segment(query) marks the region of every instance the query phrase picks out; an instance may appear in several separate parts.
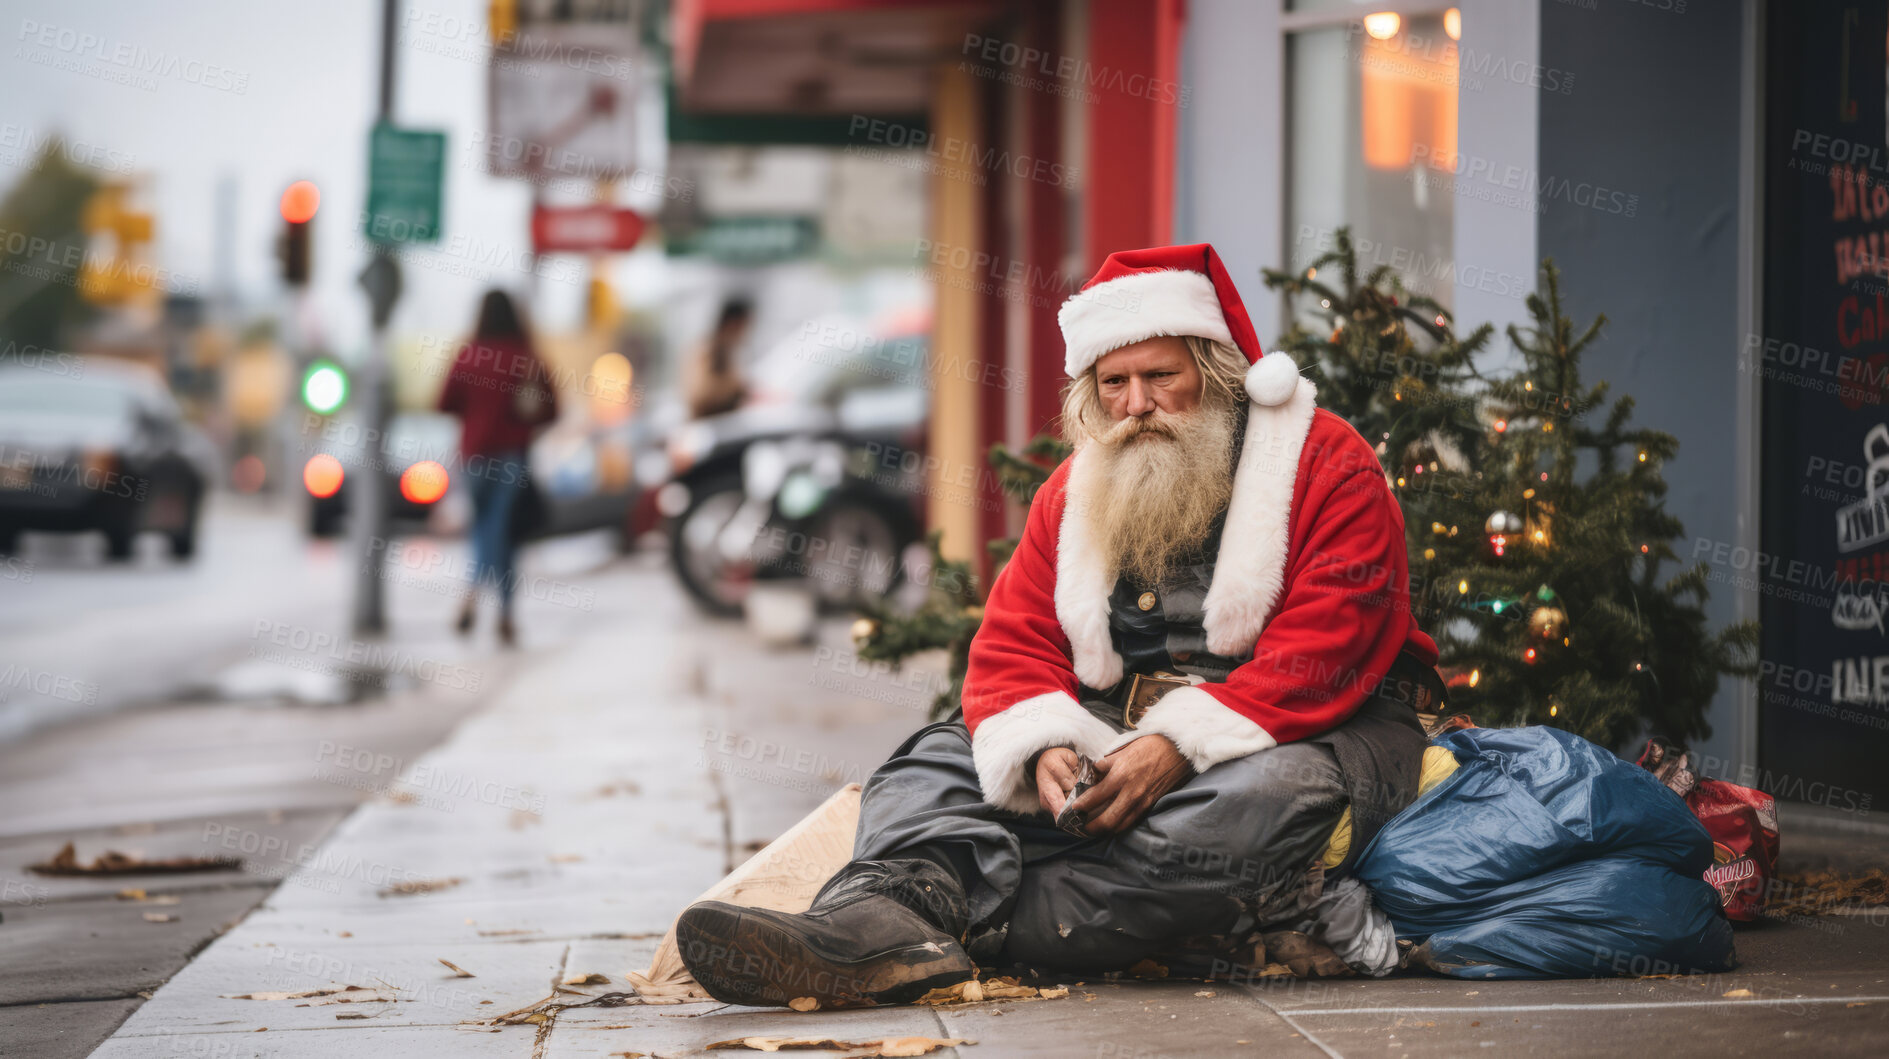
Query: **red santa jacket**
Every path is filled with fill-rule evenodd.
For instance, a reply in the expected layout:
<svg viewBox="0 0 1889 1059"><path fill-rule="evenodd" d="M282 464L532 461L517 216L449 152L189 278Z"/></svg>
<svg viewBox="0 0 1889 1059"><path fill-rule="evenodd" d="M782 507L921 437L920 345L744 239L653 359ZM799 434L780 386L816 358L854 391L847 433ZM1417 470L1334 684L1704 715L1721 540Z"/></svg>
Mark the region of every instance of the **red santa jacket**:
<svg viewBox="0 0 1889 1059"><path fill-rule="evenodd" d="M1173 690L1149 710L1136 730L1119 734L1077 703L1078 684L1108 690L1122 678L1123 664L1110 636L1108 599L1114 579L1080 517L1065 518L1073 456L1038 492L1018 549L993 586L980 629L971 646L962 702L985 800L1022 813L1039 805L1027 763L1041 749L1066 745L1095 757L1144 734L1164 734L1202 772L1216 763L1328 731L1354 714L1404 648L1434 664L1437 646L1418 628L1410 609L1403 518L1370 445L1342 418L1315 407L1315 386L1301 379L1292 398L1275 406L1251 405L1223 538L1203 611L1208 647L1223 656L1254 652L1226 681Z"/></svg>

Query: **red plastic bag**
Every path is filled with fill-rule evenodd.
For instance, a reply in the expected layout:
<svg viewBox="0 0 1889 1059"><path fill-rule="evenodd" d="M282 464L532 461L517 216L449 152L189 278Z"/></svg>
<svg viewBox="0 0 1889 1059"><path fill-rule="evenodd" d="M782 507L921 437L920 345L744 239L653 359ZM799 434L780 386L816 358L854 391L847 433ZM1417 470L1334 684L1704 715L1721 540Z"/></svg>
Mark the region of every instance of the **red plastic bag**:
<svg viewBox="0 0 1889 1059"><path fill-rule="evenodd" d="M1685 800L1713 838L1715 864L1704 873L1705 880L1719 891L1726 916L1734 920L1749 921L1761 918L1777 863L1779 839L1774 798L1760 791L1718 780L1700 779Z"/></svg>
<svg viewBox="0 0 1889 1059"><path fill-rule="evenodd" d="M1733 920L1750 921L1761 918L1777 865L1779 838L1774 798L1760 791L1718 780L1700 778L1690 770L1688 755L1667 740L1650 739L1638 762L1682 797L1714 841L1714 864L1702 877L1719 892L1725 914Z"/></svg>

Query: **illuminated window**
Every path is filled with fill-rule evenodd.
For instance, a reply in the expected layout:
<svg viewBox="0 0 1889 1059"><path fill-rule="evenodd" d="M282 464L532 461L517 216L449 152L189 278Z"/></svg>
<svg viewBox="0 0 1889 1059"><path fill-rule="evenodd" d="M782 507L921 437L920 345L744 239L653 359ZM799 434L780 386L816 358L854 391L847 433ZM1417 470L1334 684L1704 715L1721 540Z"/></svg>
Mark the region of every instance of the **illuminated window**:
<svg viewBox="0 0 1889 1059"><path fill-rule="evenodd" d="M1451 306L1455 277L1452 230L1458 166L1458 90L1460 11L1443 6L1420 12L1371 11L1347 0L1290 0L1291 30L1287 35L1287 258L1300 269L1331 248L1337 227L1350 226L1362 266L1391 265L1411 290Z"/></svg>

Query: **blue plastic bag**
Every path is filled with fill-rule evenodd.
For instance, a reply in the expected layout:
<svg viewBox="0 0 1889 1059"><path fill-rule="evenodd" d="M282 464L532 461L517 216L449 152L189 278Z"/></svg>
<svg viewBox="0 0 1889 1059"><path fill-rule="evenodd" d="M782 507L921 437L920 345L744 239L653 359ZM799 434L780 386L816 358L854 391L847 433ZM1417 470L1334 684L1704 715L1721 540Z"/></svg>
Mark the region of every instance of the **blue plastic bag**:
<svg viewBox="0 0 1889 1059"><path fill-rule="evenodd" d="M1736 965L1732 933L1715 892L1700 876L1712 863L1712 841L1687 806L1652 774L1575 735L1547 726L1512 729L1462 729L1436 739L1460 761L1459 770L1387 824L1361 856L1355 870L1403 938L1426 943L1429 966L1461 978L1590 977L1729 970Z"/></svg>

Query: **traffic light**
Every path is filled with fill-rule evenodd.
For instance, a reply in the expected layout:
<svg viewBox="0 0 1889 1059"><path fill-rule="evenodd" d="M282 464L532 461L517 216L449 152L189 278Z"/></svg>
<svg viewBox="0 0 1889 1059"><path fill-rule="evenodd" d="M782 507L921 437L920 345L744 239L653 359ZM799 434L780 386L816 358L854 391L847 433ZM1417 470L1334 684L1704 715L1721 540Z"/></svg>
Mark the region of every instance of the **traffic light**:
<svg viewBox="0 0 1889 1059"><path fill-rule="evenodd" d="M311 181L301 180L290 185L280 198L280 212L286 225L278 247L284 284L294 287L307 286L310 276L311 224L320 202L319 188Z"/></svg>
<svg viewBox="0 0 1889 1059"><path fill-rule="evenodd" d="M341 367L328 360L318 360L311 364L303 379L301 393L304 404L311 411L320 415L328 415L338 410L346 401L349 390L348 376Z"/></svg>

